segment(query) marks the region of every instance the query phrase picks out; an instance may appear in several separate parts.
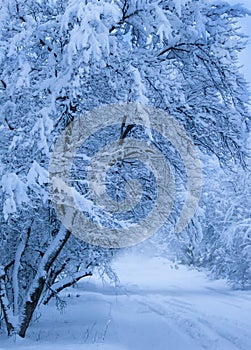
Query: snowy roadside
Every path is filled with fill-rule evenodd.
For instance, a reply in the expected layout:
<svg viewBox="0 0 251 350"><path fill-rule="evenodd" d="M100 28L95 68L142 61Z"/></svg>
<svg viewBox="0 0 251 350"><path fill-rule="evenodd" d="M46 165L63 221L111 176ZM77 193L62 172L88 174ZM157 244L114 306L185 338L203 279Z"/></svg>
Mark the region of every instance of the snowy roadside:
<svg viewBox="0 0 251 350"><path fill-rule="evenodd" d="M96 276L82 281L77 288L72 288L64 292L63 299L67 301L67 308L60 313L52 304L39 310L42 314L41 318L30 327L26 339L7 339L4 335L0 335L0 349L41 350L57 349L65 350L94 349L115 350L149 350L197 350L201 349L224 350L246 350L251 348L251 296L249 292L233 291L228 287L224 281L212 281L203 273L182 267L178 269L172 268L170 261L162 258L148 258L141 255L131 255L127 254L119 258L114 264L120 279L120 284L116 287L105 281L101 282Z"/></svg>

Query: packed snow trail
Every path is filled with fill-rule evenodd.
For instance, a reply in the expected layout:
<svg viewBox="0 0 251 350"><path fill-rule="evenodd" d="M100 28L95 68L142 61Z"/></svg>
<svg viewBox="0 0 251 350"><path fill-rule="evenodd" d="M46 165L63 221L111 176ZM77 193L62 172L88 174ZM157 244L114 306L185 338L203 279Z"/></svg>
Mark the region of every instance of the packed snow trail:
<svg viewBox="0 0 251 350"><path fill-rule="evenodd" d="M38 321L33 323L27 334L27 339L14 339L8 340L4 335L0 335L0 349L41 350L83 350L87 349L120 350L197 350L205 349L214 350L246 350L251 349L251 297L250 292L232 291L224 281L211 281L204 273L181 267L177 269L168 260L161 258L148 258L141 255L133 255L127 254L117 259L114 265L121 281L116 287L106 281L101 282L98 278L94 277L82 281L77 288L72 288L63 294L62 298L67 301L67 307L60 313L52 304L41 309L42 316Z"/></svg>

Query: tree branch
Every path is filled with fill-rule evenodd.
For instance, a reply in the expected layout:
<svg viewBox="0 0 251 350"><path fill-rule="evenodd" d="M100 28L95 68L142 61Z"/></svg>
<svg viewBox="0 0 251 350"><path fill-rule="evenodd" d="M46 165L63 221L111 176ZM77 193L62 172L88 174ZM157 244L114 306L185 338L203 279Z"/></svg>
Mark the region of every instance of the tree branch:
<svg viewBox="0 0 251 350"><path fill-rule="evenodd" d="M75 273L73 276L64 278L55 284L55 286L53 286L50 288L51 292L44 301L43 304L46 305L50 300L50 299L56 295L61 291L66 288L71 286L77 282L81 279L85 277L89 277L93 275L92 274L91 272L85 272L82 271Z"/></svg>

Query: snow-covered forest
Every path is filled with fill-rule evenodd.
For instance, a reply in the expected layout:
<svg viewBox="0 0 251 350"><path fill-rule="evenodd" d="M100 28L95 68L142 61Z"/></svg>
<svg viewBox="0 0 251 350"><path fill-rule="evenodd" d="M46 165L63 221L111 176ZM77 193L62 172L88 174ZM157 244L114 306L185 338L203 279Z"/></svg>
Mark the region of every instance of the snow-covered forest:
<svg viewBox="0 0 251 350"><path fill-rule="evenodd" d="M249 102L249 87L240 68L239 55L245 49L248 39L240 25L240 20L251 15L245 7L214 0L0 0L0 189L1 193L0 272L0 348L41 349L141 349L240 349L247 350L250 346L251 306L250 302L251 278L251 118Z"/></svg>

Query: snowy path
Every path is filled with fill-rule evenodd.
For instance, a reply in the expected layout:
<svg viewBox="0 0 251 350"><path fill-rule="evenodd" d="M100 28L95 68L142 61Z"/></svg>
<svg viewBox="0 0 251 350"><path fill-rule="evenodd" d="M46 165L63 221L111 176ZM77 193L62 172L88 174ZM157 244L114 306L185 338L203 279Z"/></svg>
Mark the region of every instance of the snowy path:
<svg viewBox="0 0 251 350"><path fill-rule="evenodd" d="M119 350L197 350L201 349L220 350L251 350L251 296L249 292L232 291L226 286L224 281L210 281L204 274L181 267L177 270L170 268L170 261L158 258L147 259L141 256L131 256L127 255L116 262L116 269L120 277L120 286L115 287L107 283L103 284L95 278L83 281L78 287L69 291L71 297L64 297L67 302L67 309L61 314L51 306L43 309L41 318L30 329L25 340L8 340L0 334L0 349L39 350L43 349L66 350L92 349Z"/></svg>

